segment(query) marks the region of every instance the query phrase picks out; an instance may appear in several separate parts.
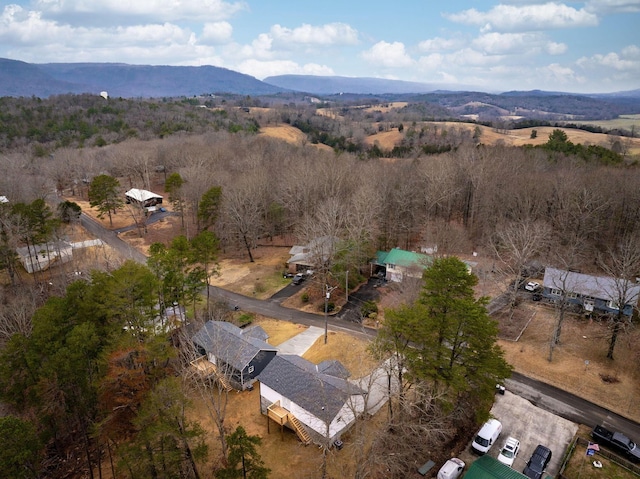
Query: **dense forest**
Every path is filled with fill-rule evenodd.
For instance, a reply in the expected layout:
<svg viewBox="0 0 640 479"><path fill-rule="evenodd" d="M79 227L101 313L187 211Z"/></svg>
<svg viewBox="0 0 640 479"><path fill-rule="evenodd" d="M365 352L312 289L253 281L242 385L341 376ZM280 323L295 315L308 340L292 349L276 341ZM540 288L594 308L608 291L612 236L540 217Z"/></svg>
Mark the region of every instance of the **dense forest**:
<svg viewBox="0 0 640 479"><path fill-rule="evenodd" d="M60 96L46 100L0 98L0 195L8 200L0 204L0 265L6 273L0 318L0 396L8 414L0 423L0 432L20 442L23 454L16 477L87 477L100 465L125 477L203 477L201 465L207 455L201 427L187 419L187 389L203 385L185 384L184 367L190 359L178 339L155 333L159 304L192 304L197 319L223 318L226 313L197 297L220 250L244 250L250 262L252 249L261 239L282 236L303 243L320 236L336 236L345 246L334 266L352 270L355 282L377 249L399 247L410 250L436 244L440 254L481 251L520 278L524 267L533 260L577 271L638 276L640 263L625 264L623 256L637 236L640 222L640 169L629 151L614 151L605 145L573 144L562 130L555 130L541 147L486 146L468 129L415 117L416 108L371 115L359 109L347 109L341 117L320 116L310 105L289 104L268 108L244 107L248 99L214 99L204 108L190 99L161 101L111 100L87 96ZM88 279L69 278L62 289L50 288L39 274L28 285L12 273L19 267L14 249L19 246L41 244L64 238L64 226L77 220L77 208L60 201L63 194L90 200L107 213L122 206L117 202L107 204L96 195L98 186L107 184L117 196L130 187L150 189L161 181L173 207L192 227L166 244L153 244L148 265L122 261L114 268L97 267ZM451 384L436 376L437 388L420 389L418 405L451 427L453 410L466 426L474 421L473 408L486 412L494 375L477 379L478 397L450 370ZM444 261L428 274L423 292L414 304L393 314L401 328L378 344L378 354L397 352L393 337L414 316L431 310L444 278L459 278L464 265ZM484 300L472 300L473 279L465 279L461 287L464 305L487 334L482 344L491 344L496 334L486 316ZM364 138L390 123L404 134L402 142L391 152L365 145ZM297 126L307 140L291 143L259 134L261 126ZM419 356L406 352L413 380L426 384L435 378ZM488 368L500 378L509 372L497 352ZM385 477L379 463L359 477ZM453 432L432 438L432 445L456 439ZM11 468L16 464L0 454L0 467ZM406 464L394 464L401 478ZM221 465L216 477L228 477ZM219 434L225 452L227 435ZM424 420L425 429L436 423Z"/></svg>

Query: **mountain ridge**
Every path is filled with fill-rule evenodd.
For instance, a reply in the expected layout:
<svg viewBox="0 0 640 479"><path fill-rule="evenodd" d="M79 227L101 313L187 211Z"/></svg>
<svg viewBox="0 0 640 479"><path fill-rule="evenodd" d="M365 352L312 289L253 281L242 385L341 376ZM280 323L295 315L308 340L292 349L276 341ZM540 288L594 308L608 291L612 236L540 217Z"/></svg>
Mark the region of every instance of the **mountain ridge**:
<svg viewBox="0 0 640 479"><path fill-rule="evenodd" d="M539 90L498 92L483 91L472 85L416 82L368 77L293 75L270 76L261 81L254 77L224 68L208 65L196 66L137 65L122 63L52 63L34 64L0 57L0 96L27 96L46 97L58 94L98 93L105 90L113 97L139 98L194 96L220 93L258 96L292 92L318 96L355 95L413 95L463 93L476 92L482 94L535 97L554 96L576 96L621 101L625 99L640 99L640 89L621 92L586 94L566 92L552 92Z"/></svg>

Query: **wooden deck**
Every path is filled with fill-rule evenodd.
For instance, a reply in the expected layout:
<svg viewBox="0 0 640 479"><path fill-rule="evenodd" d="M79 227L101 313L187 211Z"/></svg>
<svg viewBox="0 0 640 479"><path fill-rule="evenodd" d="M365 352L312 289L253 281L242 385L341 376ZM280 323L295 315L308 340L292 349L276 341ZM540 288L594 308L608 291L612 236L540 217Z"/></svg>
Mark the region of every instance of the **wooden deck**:
<svg viewBox="0 0 640 479"><path fill-rule="evenodd" d="M221 387L227 391L233 390L233 388L224 374L221 374L215 364L211 363L205 356L202 356L190 362L191 365L194 371L204 377L213 377L218 383Z"/></svg>

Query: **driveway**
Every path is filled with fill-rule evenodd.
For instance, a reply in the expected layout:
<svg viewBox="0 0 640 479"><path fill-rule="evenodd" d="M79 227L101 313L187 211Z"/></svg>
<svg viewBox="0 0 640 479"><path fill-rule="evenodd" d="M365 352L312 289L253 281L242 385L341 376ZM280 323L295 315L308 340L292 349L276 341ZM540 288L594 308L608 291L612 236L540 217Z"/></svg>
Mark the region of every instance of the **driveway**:
<svg viewBox="0 0 640 479"><path fill-rule="evenodd" d="M578 425L568 420L559 417L552 413L533 405L531 402L507 390L504 395L497 394L495 402L490 413L499 420L503 426L502 432L497 442L491 449L489 454L494 458L498 455L508 436L512 436L520 441L520 451L514 463L513 468L519 471L523 470L527 461L538 444L546 445L552 452L552 458L547 468L547 473L555 478L559 471L566 449L578 430Z"/></svg>

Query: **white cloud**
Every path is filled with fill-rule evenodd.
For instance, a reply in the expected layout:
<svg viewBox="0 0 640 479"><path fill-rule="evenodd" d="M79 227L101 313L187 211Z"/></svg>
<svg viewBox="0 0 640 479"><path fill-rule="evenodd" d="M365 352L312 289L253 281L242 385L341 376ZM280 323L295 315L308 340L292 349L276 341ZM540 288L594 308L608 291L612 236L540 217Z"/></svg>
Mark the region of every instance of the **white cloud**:
<svg viewBox="0 0 640 479"><path fill-rule="evenodd" d="M286 60L274 61L259 61L254 59L250 59L237 64L234 69L240 72L262 79L270 76L286 74L294 74L317 75L322 76L335 75L334 71L328 66L312 63L300 65L295 62Z"/></svg>
<svg viewBox="0 0 640 479"><path fill-rule="evenodd" d="M491 32L480 35L470 43L473 48L489 55L535 55L539 54L543 51L552 55L556 55L564 53L568 47L565 44L548 41L542 33L535 32L531 33L505 33Z"/></svg>
<svg viewBox="0 0 640 479"><path fill-rule="evenodd" d="M388 43L384 41L380 41L374 45L368 50L362 52L362 57L369 63L389 68L399 68L408 67L414 64L414 62L408 54L406 53L404 44L400 42Z"/></svg>
<svg viewBox="0 0 640 479"><path fill-rule="evenodd" d="M481 12L475 9L470 9L454 14L446 14L445 18L458 23L481 26L483 31L496 30L505 32L532 31L577 27L594 26L598 24L598 19L596 15L583 9L577 10L564 4L552 3L544 4L519 6L499 4L487 12Z"/></svg>
<svg viewBox="0 0 640 479"><path fill-rule="evenodd" d="M200 39L203 43L210 44L222 44L227 42L232 38L233 28L226 20L221 22L207 23L204 24Z"/></svg>
<svg viewBox="0 0 640 479"><path fill-rule="evenodd" d="M595 70L602 69L623 71L630 72L640 72L640 59L627 59L614 52L611 52L606 54L597 54L590 57L582 57L576 63L583 68L591 70Z"/></svg>
<svg viewBox="0 0 640 479"><path fill-rule="evenodd" d="M225 19L246 8L245 2L226 2L222 0L183 0L177 1L155 0L134 1L128 0L36 0L34 8L42 11L44 15L69 19L70 21L77 16L85 18L89 15L93 14L99 19L103 20L110 17L142 17L146 19L157 21L169 21L176 22L187 19L207 21Z"/></svg>
<svg viewBox="0 0 640 479"><path fill-rule="evenodd" d="M291 47L298 45L318 45L322 46L331 45L352 45L358 43L358 32L349 25L342 23L332 23L324 25L316 26L306 24L293 29L287 28L280 25L274 25L270 30L270 34L274 40L279 45Z"/></svg>
<svg viewBox="0 0 640 479"><path fill-rule="evenodd" d="M600 15L623 13L636 13L640 12L640 0L589 0L586 4L586 10Z"/></svg>
<svg viewBox="0 0 640 479"><path fill-rule="evenodd" d="M537 69L537 72L543 82L549 87L557 90L575 86L577 84L582 84L586 83L586 78L577 74L572 68L554 63Z"/></svg>
<svg viewBox="0 0 640 479"><path fill-rule="evenodd" d="M640 48L636 45L631 45L624 47L621 51L622 56L626 58L640 60Z"/></svg>
<svg viewBox="0 0 640 479"><path fill-rule="evenodd" d="M418 49L422 52L439 52L443 51L456 49L461 47L463 43L462 39L457 38L453 38L447 39L439 37L434 37L436 38L428 39L423 41L418 44Z"/></svg>

